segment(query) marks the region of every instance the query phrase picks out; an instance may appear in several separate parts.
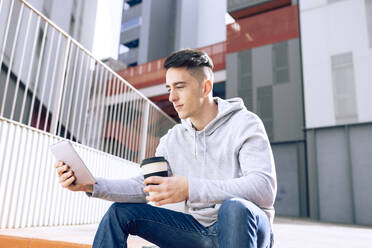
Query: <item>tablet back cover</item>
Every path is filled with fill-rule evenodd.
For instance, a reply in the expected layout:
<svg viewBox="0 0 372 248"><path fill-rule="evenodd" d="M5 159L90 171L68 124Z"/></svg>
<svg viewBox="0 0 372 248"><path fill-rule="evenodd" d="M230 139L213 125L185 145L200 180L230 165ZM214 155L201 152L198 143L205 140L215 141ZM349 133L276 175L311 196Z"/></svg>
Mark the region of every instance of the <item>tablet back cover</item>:
<svg viewBox="0 0 372 248"><path fill-rule="evenodd" d="M53 154L58 161L62 161L69 165L74 172L75 178L76 176L75 184L93 184L97 182L92 175L75 149L69 141L61 141L57 143L50 146L51 150Z"/></svg>

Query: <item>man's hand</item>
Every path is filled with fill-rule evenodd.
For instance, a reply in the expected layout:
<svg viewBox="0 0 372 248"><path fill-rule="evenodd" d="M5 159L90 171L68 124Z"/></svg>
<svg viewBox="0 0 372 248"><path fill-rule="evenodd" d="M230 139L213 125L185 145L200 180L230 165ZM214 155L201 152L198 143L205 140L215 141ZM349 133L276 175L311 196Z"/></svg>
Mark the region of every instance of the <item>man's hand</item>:
<svg viewBox="0 0 372 248"><path fill-rule="evenodd" d="M93 186L92 184L84 185L78 185L73 183L76 179L73 172L68 165L60 161L55 164L55 168L56 168L59 180L59 184L60 183L62 187L66 188L72 191L76 191L93 192Z"/></svg>
<svg viewBox="0 0 372 248"><path fill-rule="evenodd" d="M188 180L186 176L175 175L171 177L165 177L153 176L148 178L144 180L144 184L149 186L145 186L143 190L145 192L154 192L157 193L151 196L147 196L145 200L153 202L158 206L162 206L161 205L180 202L188 199L189 193L188 184ZM147 185L149 184L159 184L157 185Z"/></svg>

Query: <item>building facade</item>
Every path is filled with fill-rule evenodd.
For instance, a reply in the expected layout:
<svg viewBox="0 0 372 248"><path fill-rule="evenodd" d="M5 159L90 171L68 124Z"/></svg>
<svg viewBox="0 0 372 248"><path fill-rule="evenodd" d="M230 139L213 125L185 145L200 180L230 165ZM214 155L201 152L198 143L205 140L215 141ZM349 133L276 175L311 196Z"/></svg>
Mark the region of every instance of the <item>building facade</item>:
<svg viewBox="0 0 372 248"><path fill-rule="evenodd" d="M226 26L226 41L199 47L210 55L215 63L215 76L214 94L224 98L241 97L248 109L258 114L263 121L270 139L276 163L278 182L278 192L275 205L278 215L308 217L325 221L354 224L372 225L372 213L367 210L372 208L371 192L368 179L372 173L371 161L372 147L372 104L369 95L372 86L370 82L372 26L372 0L320 0L312 1L270 0L232 0L227 2L227 10L236 21ZM125 78L172 116L176 118L176 114L168 100L168 96L163 85L165 81L164 72L161 67L165 57L118 72Z"/></svg>
<svg viewBox="0 0 372 248"><path fill-rule="evenodd" d="M370 96L372 89L372 28L372 0L325 0L309 1L303 0L299 2L300 12L302 63L304 78L304 91L306 126L310 212L310 216L325 221L366 225L372 225L372 214L370 210L372 206L370 179L372 172L372 100Z"/></svg>
<svg viewBox="0 0 372 248"><path fill-rule="evenodd" d="M226 0L219 1L207 0L200 1L196 0L126 0L123 7L122 22L120 38L121 51L118 58L130 66L134 66L159 59L163 58L173 51L183 48L197 48L224 41L226 36L225 21L224 17L226 10ZM213 11L208 10L213 4Z"/></svg>

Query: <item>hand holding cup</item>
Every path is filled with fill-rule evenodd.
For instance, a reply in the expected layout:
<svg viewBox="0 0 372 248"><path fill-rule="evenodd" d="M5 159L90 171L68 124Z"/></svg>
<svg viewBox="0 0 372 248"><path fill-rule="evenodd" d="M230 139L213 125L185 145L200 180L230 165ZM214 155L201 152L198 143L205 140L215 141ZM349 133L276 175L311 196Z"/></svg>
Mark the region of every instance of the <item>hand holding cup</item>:
<svg viewBox="0 0 372 248"><path fill-rule="evenodd" d="M188 199L188 180L186 176L175 175L171 177L168 177L168 164L167 160L163 157L154 157L147 159L143 160L141 164L141 169L144 175L144 182L145 186L143 191L150 194L146 197L147 201L155 203L155 205L159 206L161 205L180 202Z"/></svg>

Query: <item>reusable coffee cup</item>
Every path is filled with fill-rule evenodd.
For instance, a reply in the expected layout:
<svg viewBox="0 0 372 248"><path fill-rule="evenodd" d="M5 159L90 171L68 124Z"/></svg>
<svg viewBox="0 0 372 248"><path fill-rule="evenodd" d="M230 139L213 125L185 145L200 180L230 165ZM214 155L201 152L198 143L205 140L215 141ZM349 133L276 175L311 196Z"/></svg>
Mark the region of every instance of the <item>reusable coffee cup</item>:
<svg viewBox="0 0 372 248"><path fill-rule="evenodd" d="M149 177L154 176L168 177L168 164L167 160L163 157L149 157L151 158L144 159L141 164L140 167L145 179ZM156 193L154 192L149 192L149 195L152 196ZM148 184L151 185L157 185L155 184Z"/></svg>

